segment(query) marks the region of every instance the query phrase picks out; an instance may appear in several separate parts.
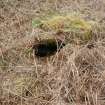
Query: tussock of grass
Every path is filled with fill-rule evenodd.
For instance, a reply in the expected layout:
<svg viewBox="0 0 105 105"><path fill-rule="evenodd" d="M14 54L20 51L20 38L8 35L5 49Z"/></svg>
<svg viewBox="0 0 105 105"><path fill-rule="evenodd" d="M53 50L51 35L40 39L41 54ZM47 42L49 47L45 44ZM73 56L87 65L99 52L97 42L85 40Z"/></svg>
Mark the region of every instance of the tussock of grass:
<svg viewBox="0 0 105 105"><path fill-rule="evenodd" d="M52 31L56 32L63 31L61 32L72 33L68 36L69 35L65 36L68 38L71 37L75 39L77 38L78 39L83 41L87 41L91 40L92 36L92 28L95 24L95 22L93 21L87 21L82 18L81 17L77 15L72 15L72 14L70 15L64 15L66 16L60 15L56 15L49 18L45 20L43 20L43 19L37 22L37 19L35 22L33 21L34 22L34 26L37 26L45 31Z"/></svg>
<svg viewBox="0 0 105 105"><path fill-rule="evenodd" d="M76 16L66 15L68 16L61 16L57 15L59 16L54 16L51 18L47 20L43 21L42 22L42 28L48 29L57 30L63 29L64 31L68 30L66 31L71 31L72 29L76 31L77 30L86 30L91 29L91 25L87 22L81 18Z"/></svg>

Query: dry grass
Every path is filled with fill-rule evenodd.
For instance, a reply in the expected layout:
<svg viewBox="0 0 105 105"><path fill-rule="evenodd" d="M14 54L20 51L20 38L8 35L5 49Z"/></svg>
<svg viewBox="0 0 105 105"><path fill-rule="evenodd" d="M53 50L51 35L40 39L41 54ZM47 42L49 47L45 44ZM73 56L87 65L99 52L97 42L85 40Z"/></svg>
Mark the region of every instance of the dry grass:
<svg viewBox="0 0 105 105"><path fill-rule="evenodd" d="M105 7L105 1L103 0L43 0L0 0L0 83L1 81L0 88L0 105L105 105L105 13L104 15ZM72 43L68 43L60 52L53 56L44 58L36 58L33 53L31 49L31 45L35 42L34 37L38 36L41 32L42 36L46 33L48 35L57 34L50 31L46 32L45 31L43 35L43 30L35 29L32 25L32 21L37 18L43 19L42 18L57 14L66 14L71 13L81 14L81 17L88 21L94 21L98 23L98 25L93 27L92 32L92 39L84 44Z"/></svg>

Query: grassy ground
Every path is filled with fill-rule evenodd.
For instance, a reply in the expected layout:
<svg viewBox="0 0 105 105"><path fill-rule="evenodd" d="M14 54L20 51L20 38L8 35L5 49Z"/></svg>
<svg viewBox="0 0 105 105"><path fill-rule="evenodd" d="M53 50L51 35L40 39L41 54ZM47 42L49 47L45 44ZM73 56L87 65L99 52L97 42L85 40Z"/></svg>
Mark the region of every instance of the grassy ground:
<svg viewBox="0 0 105 105"><path fill-rule="evenodd" d="M105 12L104 14L105 8L105 0L0 0L0 83L0 105L105 105ZM96 23L91 29L92 35L91 39L89 38L86 42L81 44L76 37L73 37L73 41L71 41L72 37L68 37L73 33L64 32L63 35L66 35L67 44L60 52L50 57L40 58L35 57L31 49L31 44L38 42L33 38L37 36L45 37L45 34L49 34L49 36L53 34L56 36L55 30L52 30L48 22L46 27L50 29L46 31L34 27L36 24L33 26L32 22L35 22L36 19L42 19L47 18L52 19L51 15L52 16L57 16L58 14L62 15L66 18L66 14L77 14L86 21L93 21ZM64 38L62 35L58 37ZM50 23L51 22L55 23L51 19Z"/></svg>

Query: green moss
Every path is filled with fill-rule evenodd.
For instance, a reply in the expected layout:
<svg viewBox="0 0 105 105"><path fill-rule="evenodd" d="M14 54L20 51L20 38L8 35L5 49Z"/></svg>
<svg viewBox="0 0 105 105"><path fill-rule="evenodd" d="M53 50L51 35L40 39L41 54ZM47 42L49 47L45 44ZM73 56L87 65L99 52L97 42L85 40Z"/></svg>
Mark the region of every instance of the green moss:
<svg viewBox="0 0 105 105"><path fill-rule="evenodd" d="M0 66L1 70L7 70L9 66L10 60L8 56L7 55L7 51L5 55L4 53L3 56L0 56Z"/></svg>
<svg viewBox="0 0 105 105"><path fill-rule="evenodd" d="M41 24L41 23L40 19L36 19L32 21L32 26L35 28L40 26Z"/></svg>
<svg viewBox="0 0 105 105"><path fill-rule="evenodd" d="M12 79L9 81L5 81L5 83L3 85L4 89L7 90L8 90L8 86L9 88L9 90L13 92L11 93L14 93L18 95L24 95L26 92L26 90L30 84L30 77L29 76L25 77L23 74L23 76L15 75L15 77L13 77L11 76Z"/></svg>
<svg viewBox="0 0 105 105"><path fill-rule="evenodd" d="M0 58L0 66L1 70L6 70L8 67L8 62Z"/></svg>
<svg viewBox="0 0 105 105"><path fill-rule="evenodd" d="M95 22L91 21L87 21L79 16L80 15L74 15L76 14L72 15L72 14L70 15L64 15L66 16L62 15L56 15L44 20L42 20L44 19L40 20L40 23L39 28L45 31L45 32L50 31L59 32L57 31L62 30L63 32L72 33L70 37L78 38L79 40L86 41L90 40L92 37L92 28L95 24ZM68 36L67 37L68 39Z"/></svg>
<svg viewBox="0 0 105 105"><path fill-rule="evenodd" d="M29 83L28 78L24 78L22 77L20 78L16 78L13 82L13 87L14 85L13 92L14 92L19 95L26 93L25 92L26 87L28 86L28 81Z"/></svg>

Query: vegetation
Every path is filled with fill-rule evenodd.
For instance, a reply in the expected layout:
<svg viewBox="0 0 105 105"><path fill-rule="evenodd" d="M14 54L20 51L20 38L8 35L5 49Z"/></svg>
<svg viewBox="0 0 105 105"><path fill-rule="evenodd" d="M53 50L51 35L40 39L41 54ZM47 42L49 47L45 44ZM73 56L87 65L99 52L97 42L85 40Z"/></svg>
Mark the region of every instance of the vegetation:
<svg viewBox="0 0 105 105"><path fill-rule="evenodd" d="M51 16L47 19L41 19L37 20L39 19L33 21L33 26L36 27L37 27L45 31L45 32L48 31L53 31L57 33L57 32L62 31L64 33L73 33L68 35L64 35L68 41L67 42L66 40L64 41L69 43L69 41L72 37L74 41L76 39L83 41L84 42L88 41L92 39L92 27L95 26L96 22L92 21L87 21L80 17L79 15L75 14L70 14L68 15L55 15L51 17ZM69 39L69 40L68 40L68 37Z"/></svg>
<svg viewBox="0 0 105 105"><path fill-rule="evenodd" d="M0 105L105 105L105 43L105 17L104 12L105 8L105 4L104 0L23 0L0 0ZM42 53L42 48L44 52L45 50L49 56L42 57L35 57L35 51L38 51ZM56 48L59 47L55 41L59 40L65 45L60 47L63 48L59 50ZM53 54L49 55L49 51L52 53L52 49L54 52ZM52 48L50 47L54 47L54 51Z"/></svg>

